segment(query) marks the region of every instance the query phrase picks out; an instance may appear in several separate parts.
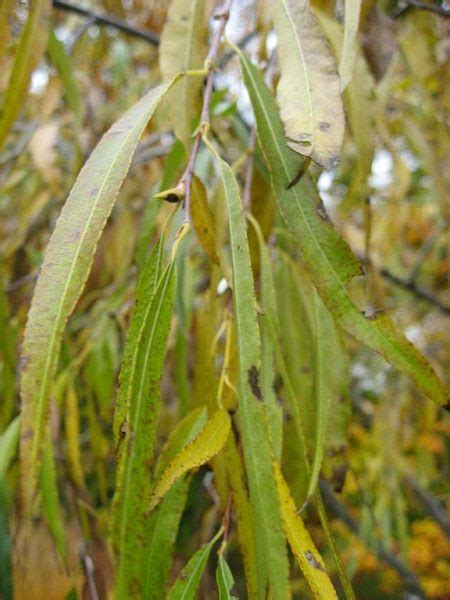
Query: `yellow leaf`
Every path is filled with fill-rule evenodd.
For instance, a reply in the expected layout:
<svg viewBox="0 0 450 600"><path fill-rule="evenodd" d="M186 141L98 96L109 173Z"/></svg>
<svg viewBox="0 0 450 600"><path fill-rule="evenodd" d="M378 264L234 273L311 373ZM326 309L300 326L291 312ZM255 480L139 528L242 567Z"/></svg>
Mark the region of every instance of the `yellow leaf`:
<svg viewBox="0 0 450 600"><path fill-rule="evenodd" d="M278 39L278 47L281 75L277 91L277 95L289 147L298 153L309 157L325 168L332 168L339 159L344 133L344 115L340 93L340 83L334 59L316 19L311 10L309 0L278 0L274 13L274 24Z"/></svg>
<svg viewBox="0 0 450 600"><path fill-rule="evenodd" d="M203 53L205 29L203 25L204 5L204 0L173 0L170 6L166 23L161 36L160 53L160 66L164 81L170 81L174 75L191 70L201 69L203 65ZM198 77L185 77L176 84L167 99L171 122L177 136L186 148L190 146L193 127L193 121L200 111L200 94L202 87L202 79Z"/></svg>
<svg viewBox="0 0 450 600"><path fill-rule="evenodd" d="M230 417L225 410L219 410L209 419L205 426L195 439L180 452L175 457L169 465L155 486L150 502L149 511L153 510L162 498L169 490L177 479L184 475L188 471L198 467L207 462L221 450L225 443L229 433L231 425Z"/></svg>
<svg viewBox="0 0 450 600"><path fill-rule="evenodd" d="M278 462L274 460L274 470L280 502L282 515L283 525L287 539L292 551L296 558L306 580L315 598L323 600L337 600L338 597L331 581L325 569L324 563L301 518L297 513L296 507L289 490L289 488L283 476Z"/></svg>
<svg viewBox="0 0 450 600"><path fill-rule="evenodd" d="M212 213L208 203L206 192L203 184L199 178L194 176L192 188L191 211L192 220L200 242L208 257L219 266L219 258L216 249L216 238L215 225Z"/></svg>

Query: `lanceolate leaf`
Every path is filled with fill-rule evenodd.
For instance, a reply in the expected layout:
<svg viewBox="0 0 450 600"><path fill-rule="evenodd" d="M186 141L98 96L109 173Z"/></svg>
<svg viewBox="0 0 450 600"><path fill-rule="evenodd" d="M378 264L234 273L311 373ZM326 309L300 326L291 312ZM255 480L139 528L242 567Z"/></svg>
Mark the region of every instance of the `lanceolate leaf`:
<svg viewBox="0 0 450 600"><path fill-rule="evenodd" d="M119 444L119 460L115 495L113 500L112 529L113 544L119 562L116 579L116 597L127 598L135 594L140 595L143 583L142 560L146 555L149 539L144 534L147 518L147 507L152 485L149 470L153 456L157 417L159 412L160 385L163 369L167 338L171 321L176 285L175 266L172 260L160 280L155 292L144 284L138 287L137 308L131 325L121 373L119 403L128 405L125 421L120 425L120 434L124 438ZM141 291L148 292L140 296ZM137 320L139 327L134 326Z"/></svg>
<svg viewBox="0 0 450 600"><path fill-rule="evenodd" d="M122 116L104 136L82 169L59 218L47 248L30 309L23 343L21 392L23 413L21 446L22 468L21 480L26 511L30 509L36 487L37 476L46 430L50 390L59 355L61 339L66 323L80 296L88 276L99 237L113 206L119 189L129 167L134 150L145 127L161 98L170 87L171 83L161 85L153 89Z"/></svg>
<svg viewBox="0 0 450 600"><path fill-rule="evenodd" d="M142 571L144 575L143 596L146 600L158 600L165 597L167 581L169 576L173 548L178 530L179 524L186 501L190 481L190 477L183 477L175 483L150 516L146 532L147 542ZM155 475L159 477L175 455L180 451L197 436L207 421L206 407L202 407L191 411L179 424L169 438L156 466Z"/></svg>
<svg viewBox="0 0 450 600"><path fill-rule="evenodd" d="M250 491L250 499L258 526L256 530L257 551L261 552L269 582L270 593L273 597L282 599L288 597L288 567L284 539L280 525L280 511L271 461L271 446L266 413L259 382L260 357L260 343L254 291L244 213L236 180L230 167L225 162L219 161L224 187L229 220L231 255L232 260L233 302L237 330L239 367L238 402L242 431L244 456Z"/></svg>
<svg viewBox="0 0 450 600"><path fill-rule="evenodd" d="M230 417L224 409L218 411L212 416L203 429L195 439L176 455L163 474L153 490L149 506L149 510L153 510L160 500L178 479L188 471L198 467L207 462L221 450L225 443L229 433L231 425Z"/></svg>
<svg viewBox="0 0 450 600"><path fill-rule="evenodd" d="M210 208L208 202L205 188L200 178L194 177L192 184L191 213L193 223L197 233L200 242L203 248L210 259L218 265L219 259L216 248L216 235L214 219Z"/></svg>
<svg viewBox="0 0 450 600"><path fill-rule="evenodd" d="M228 564L222 553L220 553L218 559L218 564L216 572L216 579L219 595L219 600L233 600L235 597L231 595L231 590L234 583L234 579L232 573Z"/></svg>
<svg viewBox="0 0 450 600"><path fill-rule="evenodd" d="M160 54L160 66L164 79L168 81L178 74L191 70L201 69L203 65L204 25L204 0L172 0L169 10L168 17L161 37ZM169 108L173 127L177 136L187 148L191 145L191 136L195 117L199 114L200 102L200 92L202 88L202 77L184 77L175 87L168 97Z"/></svg>
<svg viewBox="0 0 450 600"><path fill-rule="evenodd" d="M46 48L48 25L51 9L51 0L36 0L31 2L27 21L19 43L8 86L0 108L0 149L2 148L13 123L19 114L27 95L29 80L32 72L38 64L40 59Z"/></svg>
<svg viewBox="0 0 450 600"><path fill-rule="evenodd" d="M20 417L18 416L10 423L0 436L0 481L3 480L8 470L16 452L19 439L20 429Z"/></svg>
<svg viewBox="0 0 450 600"><path fill-rule="evenodd" d="M297 509L290 493L289 488L283 476L279 464L274 462L278 491L280 498L283 524L289 544L296 558L306 580L315 598L323 600L337 600L338 597L331 581L325 569L324 563L301 518L297 513Z"/></svg>
<svg viewBox="0 0 450 600"><path fill-rule="evenodd" d="M205 546L196 552L183 569L168 594L167 600L194 600L196 597L196 593L210 554L213 547L216 542L222 534L223 530L222 528L211 541Z"/></svg>
<svg viewBox="0 0 450 600"><path fill-rule="evenodd" d="M357 51L357 37L361 4L361 0L345 0L344 17L344 35L343 48L339 66L339 72L341 79L341 90L345 89L352 78L354 65Z"/></svg>
<svg viewBox="0 0 450 600"><path fill-rule="evenodd" d="M277 36L281 75L277 91L277 95L289 147L304 156L308 156L325 168L332 168L339 158L344 135L344 114L340 94L340 84L334 59L321 30L311 9L309 0L277 0L274 12L274 23Z"/></svg>
<svg viewBox="0 0 450 600"><path fill-rule="evenodd" d="M280 211L288 227L297 237L303 260L316 288L329 311L342 328L372 349L378 352L395 367L407 374L428 397L444 407L448 401L448 395L443 385L428 362L397 328L386 314L378 314L370 318L361 313L353 303L345 287L352 277L361 273L358 263L348 246L333 227L326 215L317 193L308 177L304 176L296 185L287 190L288 185L298 172L299 164L285 146L283 129L273 98L256 68L240 53L245 82L249 91L257 122L259 139L269 168Z"/></svg>

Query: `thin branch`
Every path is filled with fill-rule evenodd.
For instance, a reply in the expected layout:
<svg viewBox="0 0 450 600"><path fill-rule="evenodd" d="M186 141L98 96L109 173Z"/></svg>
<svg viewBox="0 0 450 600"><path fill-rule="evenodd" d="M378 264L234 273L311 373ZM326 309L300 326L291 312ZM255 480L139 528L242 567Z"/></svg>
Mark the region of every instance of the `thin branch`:
<svg viewBox="0 0 450 600"><path fill-rule="evenodd" d="M404 583L405 587L410 594L414 594L420 598L425 598L419 582L415 574L396 556L388 551L387 552L379 541L376 545L375 552L378 558L391 566L400 576ZM350 530L364 541L359 523L350 515L346 507L337 499L330 486L325 480L320 480L319 485L326 505L334 514L338 518L345 523Z"/></svg>
<svg viewBox="0 0 450 600"><path fill-rule="evenodd" d="M70 3L63 0L53 0L53 7L65 11L74 13L89 19L94 23L112 27L127 34L144 40L155 46L159 45L160 41L159 37L156 33L146 30L130 26L125 22L119 19L105 15L102 15L92 11Z"/></svg>
<svg viewBox="0 0 450 600"><path fill-rule="evenodd" d="M223 34L229 17L229 13L232 0L225 0L224 4L220 12L214 15L214 19L218 21L218 25L213 37L210 49L205 62L208 72L203 96L203 100L199 126L194 141L187 167L181 179L185 187L185 200L184 204L185 212L185 222L190 222L190 213L191 189L195 166L202 138L208 128L210 119L210 105L213 89L215 64L217 60L221 39Z"/></svg>
<svg viewBox="0 0 450 600"><path fill-rule="evenodd" d="M418 286L414 281L404 280L391 272L385 268L380 268L379 271L383 278L410 292L419 298L426 301L436 307L445 315L450 316L450 306L446 305L429 291Z"/></svg>
<svg viewBox="0 0 450 600"><path fill-rule="evenodd" d="M443 506L429 491L424 489L416 480L412 475L406 475L405 480L406 482L426 509L433 518L440 526L449 538L450 536L450 520Z"/></svg>
<svg viewBox="0 0 450 600"><path fill-rule="evenodd" d="M396 9L391 15L392 17L397 18L403 14L410 9L414 8L431 12L445 18L450 18L450 9L443 5L431 2L424 2L420 0L403 0Z"/></svg>

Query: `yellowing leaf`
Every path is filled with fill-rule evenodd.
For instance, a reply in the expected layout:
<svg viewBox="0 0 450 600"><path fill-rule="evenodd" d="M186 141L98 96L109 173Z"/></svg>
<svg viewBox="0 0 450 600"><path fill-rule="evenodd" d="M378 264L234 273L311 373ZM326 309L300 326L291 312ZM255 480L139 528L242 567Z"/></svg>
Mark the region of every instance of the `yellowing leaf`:
<svg viewBox="0 0 450 600"><path fill-rule="evenodd" d="M283 525L289 544L296 558L304 576L313 594L314 598L325 600L337 599L338 597L331 581L325 569L324 563L301 518L297 513L296 507L290 493L289 488L283 476L278 463L274 461L275 474L280 502L282 515Z"/></svg>
<svg viewBox="0 0 450 600"><path fill-rule="evenodd" d="M83 289L89 273L97 243L114 203L140 137L161 98L170 87L170 83L157 86L127 111L110 129L103 137L82 169L57 222L46 251L30 309L23 343L21 391L22 402L21 479L25 509L30 510L36 488L37 476L47 427L50 391L58 360L62 335L69 317L75 307Z"/></svg>
<svg viewBox="0 0 450 600"><path fill-rule="evenodd" d="M203 429L196 438L181 451L171 462L155 486L150 502L149 510L153 510L160 500L168 491L172 487L173 483L189 470L196 468L207 462L221 450L225 443L229 433L231 425L230 417L225 410L219 410L210 418Z"/></svg>
<svg viewBox="0 0 450 600"><path fill-rule="evenodd" d="M339 159L344 133L344 115L340 93L340 84L334 59L310 6L309 0L278 0L274 12L274 23L277 36L281 75L277 90L277 97L281 112L289 147L298 153L311 158L326 169L333 167Z"/></svg>
<svg viewBox="0 0 450 600"><path fill-rule="evenodd" d="M203 248L210 259L218 265L219 259L216 249L216 238L215 225L212 213L208 203L206 192L203 184L199 178L194 177L192 187L191 214L192 220L200 242Z"/></svg>
<svg viewBox="0 0 450 600"><path fill-rule="evenodd" d="M166 23L161 36L160 53L160 67L165 81L169 81L176 75L190 70L201 69L203 65L204 28L203 26L204 0L173 0L170 6ZM176 134L186 147L190 146L194 119L199 114L200 106L200 94L202 87L202 79L198 77L184 77L174 88L168 97L169 110L172 123Z"/></svg>
<svg viewBox="0 0 450 600"><path fill-rule="evenodd" d="M345 0L344 17L344 37L342 54L339 65L339 72L341 79L341 90L345 89L352 78L354 65L357 51L357 36L361 4L361 0Z"/></svg>
<svg viewBox="0 0 450 600"><path fill-rule="evenodd" d="M27 95L29 80L32 72L38 64L46 46L48 23L51 10L51 0L34 0L30 5L29 15L17 49L8 87L3 99L0 111L0 148L3 146L12 125L19 114Z"/></svg>

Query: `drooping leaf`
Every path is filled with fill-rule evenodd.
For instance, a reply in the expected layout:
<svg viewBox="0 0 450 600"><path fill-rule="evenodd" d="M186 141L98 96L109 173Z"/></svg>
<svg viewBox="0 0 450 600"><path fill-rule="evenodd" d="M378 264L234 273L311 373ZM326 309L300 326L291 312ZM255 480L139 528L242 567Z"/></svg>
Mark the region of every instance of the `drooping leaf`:
<svg viewBox="0 0 450 600"><path fill-rule="evenodd" d="M161 499L178 479L187 472L206 463L220 451L225 443L229 433L231 425L230 418L226 410L221 409L216 412L208 421L205 426L195 439L175 456L155 486L152 493L149 506L149 510L153 510Z"/></svg>
<svg viewBox="0 0 450 600"><path fill-rule="evenodd" d="M231 594L231 590L234 584L234 579L230 568L227 562L222 553L219 553L218 560L218 564L216 572L216 578L217 586L219 594L219 600L232 600L236 597Z"/></svg>
<svg viewBox="0 0 450 600"><path fill-rule="evenodd" d="M341 89L343 92L352 78L357 50L357 37L361 4L361 0L345 0L344 9L344 37L342 53L339 64L339 72L341 79Z"/></svg>
<svg viewBox="0 0 450 600"><path fill-rule="evenodd" d="M56 36L53 30L49 33L48 48L48 53L52 61L59 73L64 84L65 94L67 103L74 114L77 125L80 126L83 116L83 105L81 95L74 76L72 61L63 44Z"/></svg>
<svg viewBox="0 0 450 600"><path fill-rule="evenodd" d="M280 527L280 512L271 460L271 446L265 406L263 402L259 379L260 359L260 342L253 282L244 214L236 180L231 169L224 161L220 161L220 169L223 182L228 213L231 250L233 302L238 341L239 374L238 389L238 404L241 422L244 457L250 492L250 499L258 526L256 530L256 548L261 554L269 581L269 588L273 597L284 598L288 596L288 566L283 534Z"/></svg>
<svg viewBox="0 0 450 600"><path fill-rule="evenodd" d="M201 69L203 65L204 27L204 0L172 0L169 10L167 20L161 36L160 53L160 67L165 81L171 80L175 75L191 70ZM187 148L192 144L191 136L195 117L199 114L200 106L200 93L202 86L202 79L198 77L183 77L168 96L169 109L172 123L177 136Z"/></svg>
<svg viewBox="0 0 450 600"><path fill-rule="evenodd" d="M6 429L0 436L0 481L3 480L14 458L17 448L20 432L20 416L18 416L13 420L12 420Z"/></svg>
<svg viewBox="0 0 450 600"><path fill-rule="evenodd" d="M51 12L51 0L36 0L31 2L27 21L16 52L7 90L0 108L0 149L2 148L13 124L20 112L27 97L27 92L31 74L38 64L46 48L48 24ZM8 14L4 17L8 19Z"/></svg>
<svg viewBox="0 0 450 600"><path fill-rule="evenodd" d="M40 475L40 484L42 496L43 511L48 525L55 542L56 547L62 559L66 562L67 554L67 546L65 536L63 515L61 510L57 485L56 467L52 445L49 436L48 436L44 452Z"/></svg>
<svg viewBox="0 0 450 600"><path fill-rule="evenodd" d="M339 159L344 133L344 115L340 93L340 84L334 59L310 6L309 0L277 0L274 12L274 23L277 36L281 75L277 90L277 97L289 147L301 154L309 157L325 168L332 168Z"/></svg>
<svg viewBox="0 0 450 600"><path fill-rule="evenodd" d="M173 549L180 521L185 505L190 481L190 477L183 477L175 483L149 518L146 534L149 540L144 558L143 571L144 575L143 596L147 600L158 600L165 596L167 583L169 576ZM155 476L159 477L175 455L179 452L197 436L206 423L207 418L206 409L202 407L193 410L180 422L169 438L165 447L161 453L155 471Z"/></svg>
<svg viewBox="0 0 450 600"><path fill-rule="evenodd" d="M219 264L219 259L217 254L216 245L215 225L213 216L207 200L206 191L202 182L199 178L194 177L192 184L191 211L192 220L200 242L207 255L214 263Z"/></svg>
<svg viewBox="0 0 450 600"><path fill-rule="evenodd" d="M338 597L331 581L325 569L324 563L301 518L298 514L297 509L290 493L289 488L285 481L278 463L275 462L275 473L281 506L283 524L289 544L296 558L304 576L315 598L323 600L337 600Z"/></svg>
<svg viewBox="0 0 450 600"><path fill-rule="evenodd" d="M176 285L176 274L174 261L170 261L155 290L144 276L145 268L141 277L136 300L137 305L130 328L120 376L119 406L125 405L126 410L120 409L121 415L125 413L124 419L116 430L121 438L118 449L118 469L112 516L112 540L118 559L115 594L119 598L126 598L135 593L140 595L143 584L142 564L146 555L149 539L140 535L145 529L148 518L147 509L152 484L148 469L153 457L157 418L159 411L160 387L168 333L170 328Z"/></svg>
<svg viewBox="0 0 450 600"><path fill-rule="evenodd" d="M167 595L167 600L194 600L196 597L196 593L213 546L223 533L221 528L210 542L195 553L181 572Z"/></svg>
<svg viewBox="0 0 450 600"><path fill-rule="evenodd" d="M448 393L427 360L402 334L387 315L383 313L368 317L359 311L349 296L346 286L354 276L361 274L361 268L347 244L333 227L326 215L318 194L309 178L305 175L294 187L286 188L298 172L299 163L285 147L283 129L274 100L257 69L240 53L245 82L249 91L257 122L259 139L269 168L280 211L289 229L296 235L305 265L311 278L325 305L342 328L357 339L382 355L387 361L410 377L424 394L441 406L445 406L448 401Z"/></svg>
<svg viewBox="0 0 450 600"><path fill-rule="evenodd" d="M44 442L51 386L58 359L61 339L66 323L80 296L88 276L99 237L114 204L120 186L128 170L134 150L145 127L161 98L172 84L168 83L154 88L118 120L104 136L93 152L81 171L58 220L47 248L30 309L23 343L21 388L22 406L21 469L21 482L26 512L31 506L36 487L37 475Z"/></svg>

